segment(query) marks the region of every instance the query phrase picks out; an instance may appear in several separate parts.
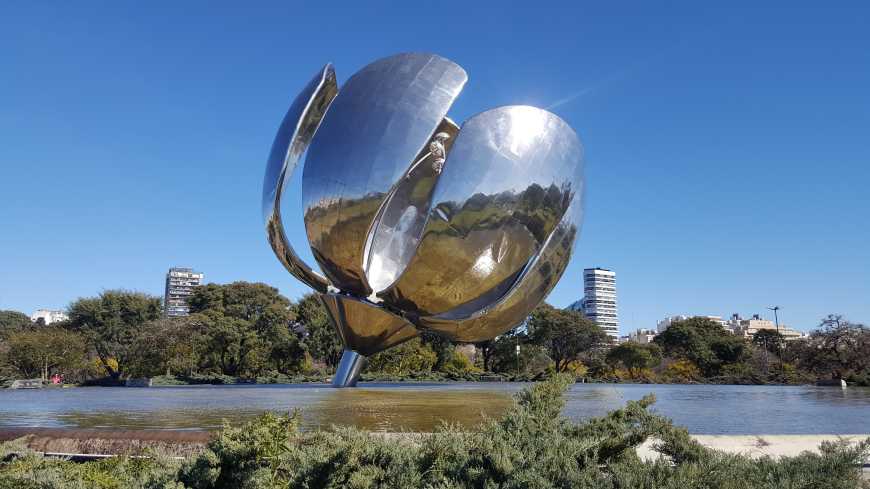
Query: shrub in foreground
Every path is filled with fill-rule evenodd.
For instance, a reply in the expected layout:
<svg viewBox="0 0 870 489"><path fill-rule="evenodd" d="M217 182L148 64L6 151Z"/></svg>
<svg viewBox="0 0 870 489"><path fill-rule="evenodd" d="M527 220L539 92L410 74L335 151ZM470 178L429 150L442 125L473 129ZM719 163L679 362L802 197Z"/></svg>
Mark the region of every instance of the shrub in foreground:
<svg viewBox="0 0 870 489"><path fill-rule="evenodd" d="M171 461L157 459L146 461L120 458L93 464L77 464L41 459L33 454L1 465L0 478L9 487L65 488L70 487L111 487L216 489L221 488L360 488L391 487L472 488L658 488L666 489L715 488L813 488L848 489L870 487L861 481L859 465L870 449L870 440L853 447L842 444L824 444L819 455L808 453L792 458L754 460L707 449L691 439L687 431L673 426L669 420L648 412L652 396L633 403L606 416L575 424L560 415L569 379L559 376L518 393L516 405L502 418L485 422L479 431L468 432L446 425L430 436L375 435L349 428L338 428L328 431L299 432L297 416L263 415L259 420L238 428L226 427L199 456L180 466ZM655 461L641 461L634 448L652 436L665 457Z"/></svg>

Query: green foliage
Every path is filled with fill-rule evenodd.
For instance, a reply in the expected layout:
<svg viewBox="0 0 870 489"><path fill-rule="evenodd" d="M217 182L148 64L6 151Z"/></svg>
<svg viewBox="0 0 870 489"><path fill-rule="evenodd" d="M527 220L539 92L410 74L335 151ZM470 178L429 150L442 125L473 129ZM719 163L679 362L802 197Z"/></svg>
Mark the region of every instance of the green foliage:
<svg viewBox="0 0 870 489"><path fill-rule="evenodd" d="M32 324L29 316L18 311L6 310L0 310L0 340L6 338L10 335L31 328Z"/></svg>
<svg viewBox="0 0 870 489"><path fill-rule="evenodd" d="M637 377L642 370L650 368L658 364L661 360L661 349L658 345L652 344L642 344L630 341L621 344L610 350L606 356L607 363L616 366L620 365L629 371L632 376Z"/></svg>
<svg viewBox="0 0 870 489"><path fill-rule="evenodd" d="M446 338L436 333L429 331L425 331L421 333L421 339L436 355L436 361L433 367L436 370L443 371L446 365L454 356L454 344Z"/></svg>
<svg viewBox="0 0 870 489"><path fill-rule="evenodd" d="M21 331L10 335L7 341L9 350L6 356L7 362L15 369L17 374L26 378L32 378L39 377L46 381L53 374L58 373L68 377L84 367L87 348L84 340L80 334L58 328L50 327L42 327L37 329Z"/></svg>
<svg viewBox="0 0 870 489"><path fill-rule="evenodd" d="M784 353L785 359L800 368L822 378L845 378L862 379L870 376L870 329L864 325L851 322L838 315L830 315L821 321L819 328L811 333L808 339L804 340L789 342Z"/></svg>
<svg viewBox="0 0 870 489"><path fill-rule="evenodd" d="M690 383L702 380L702 374L696 365L689 360L682 359L682 360L671 361L666 364L661 374L661 379L666 382L683 383Z"/></svg>
<svg viewBox="0 0 870 489"><path fill-rule="evenodd" d="M269 369L285 374L297 371L303 359L304 349L298 337L289 328L296 317L289 300L279 294L277 289L261 283L235 282L227 285L210 284L197 288L190 299L191 316L187 320L198 325L204 345L200 367L226 375L242 377L256 377Z"/></svg>
<svg viewBox="0 0 870 489"><path fill-rule="evenodd" d="M867 454L869 441L855 448L826 444L821 455L806 454L793 458L753 460L743 456L727 455L704 448L689 437L688 433L646 410L653 401L650 396L603 417L575 425L559 415L564 404L563 394L572 381L567 376L558 376L518 394L516 406L500 419L487 422L479 432L464 432L445 426L427 438L383 438L346 428L308 433L297 432L296 416L280 417L268 415L245 427L225 430L202 455L180 472L180 479L192 488L273 487L361 488L366 487L471 487L659 488L686 489L695 488L861 488L860 471L856 466ZM649 437L655 437L667 459L643 463L633 450Z"/></svg>
<svg viewBox="0 0 870 489"><path fill-rule="evenodd" d="M162 376L165 383L235 383L241 379L268 382L286 382L311 379L322 382L339 362L343 348L318 295L310 293L293 304L269 285L237 282L225 285L211 284L198 288L190 299L192 315L184 318L161 318L158 298L134 292L108 291L97 297L79 299L70 306L70 320L48 328L30 322L26 315L13 311L0 311L0 380L63 373L67 379L92 384L116 385L125 376ZM607 337L600 328L577 312L560 310L542 303L523 325L494 339L477 343L476 366L457 353L454 343L432 332L421 333L421 338L373 356L366 371L366 379L476 380L483 373L490 377L514 380L540 379L560 371L595 379L675 382L758 383L810 383L819 378L845 378L850 384L870 385L870 329L833 314L823 320L819 328L804 340L784 342L774 330L760 330L751 342L728 333L719 324L702 317L674 323L649 346L621 345L607 351Z"/></svg>
<svg viewBox="0 0 870 489"><path fill-rule="evenodd" d="M443 371L449 375L455 377L462 378L470 374L481 372L466 355L454 349L451 358L443 365Z"/></svg>
<svg viewBox="0 0 870 489"><path fill-rule="evenodd" d="M68 328L82 334L96 353L108 375L115 379L121 376L121 370L125 369L133 351L133 340L142 324L161 317L160 299L146 294L119 290L109 290L94 298L82 298L70 305ZM109 359L115 359L118 363L118 368L113 367Z"/></svg>
<svg viewBox="0 0 870 489"><path fill-rule="evenodd" d="M314 360L331 367L338 365L343 349L339 339L322 303L315 293L309 293L302 297L292 308L298 323L304 331L304 341L305 347Z"/></svg>
<svg viewBox="0 0 870 489"><path fill-rule="evenodd" d="M145 323L139 328L133 340L133 352L130 357L127 372L131 377L152 377L163 374L168 375L175 374L190 375L198 369L200 358L205 354L206 344L202 325L197 321L197 317L178 317L176 318L162 318Z"/></svg>
<svg viewBox="0 0 870 489"><path fill-rule="evenodd" d="M493 343L490 364L492 371L505 374L519 378L525 377L530 378L536 377L546 371L552 362L545 347L531 342L526 332L519 328L498 337ZM521 348L517 356L517 346Z"/></svg>
<svg viewBox="0 0 870 489"><path fill-rule="evenodd" d="M607 340L607 336L602 329L586 318L580 312L568 310L556 309L548 304L544 303L535 308L528 321L528 327L531 343L545 347L558 372L564 372L570 363L579 359L581 355L602 344Z"/></svg>
<svg viewBox="0 0 870 489"><path fill-rule="evenodd" d="M775 330L767 329L762 329L755 333L752 339L752 343L758 347L771 353L779 353L785 345L785 340L782 334L781 334Z"/></svg>
<svg viewBox="0 0 870 489"><path fill-rule="evenodd" d="M707 318L695 317L672 323L665 331L655 337L654 342L662 348L664 354L672 358L690 360L707 376L714 376L718 374L721 367L726 364L740 362L746 359L748 355L747 345L743 339L732 335L719 324Z"/></svg>
<svg viewBox="0 0 870 489"><path fill-rule="evenodd" d="M183 485L175 481L181 463L155 453L148 453L149 458L117 457L86 463L76 463L54 458L46 458L16 442L7 442L0 445L0 489L175 489L185 489Z"/></svg>
<svg viewBox="0 0 870 489"><path fill-rule="evenodd" d="M427 345L418 338L411 340L372 356L369 360L367 367L367 371L379 372L392 375L403 375L412 372L416 373L431 372L437 360L437 354Z"/></svg>

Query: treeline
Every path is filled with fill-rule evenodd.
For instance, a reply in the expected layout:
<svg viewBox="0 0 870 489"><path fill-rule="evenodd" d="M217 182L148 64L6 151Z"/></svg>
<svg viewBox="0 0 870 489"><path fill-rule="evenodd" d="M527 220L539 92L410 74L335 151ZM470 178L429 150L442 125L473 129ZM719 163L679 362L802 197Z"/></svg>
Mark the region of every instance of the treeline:
<svg viewBox="0 0 870 489"><path fill-rule="evenodd" d="M0 311L0 377L7 382L15 378L49 378L58 373L66 382L115 384L129 378L167 376L182 382L224 383L246 379L264 382L322 380L333 373L343 349L322 305L313 293L293 302L280 295L275 288L259 283L238 282L224 285L210 284L197 288L189 300L190 316L164 319L159 298L142 293L110 289L96 297L81 298L68 306L69 320L49 325L33 324L24 313ZM494 340L472 345L457 345L435 334L424 333L420 337L369 358L364 379L477 379L484 375L526 379L539 378L553 372L577 369L580 354L606 342L603 331L577 312L561 311L544 304L530 317L529 328L508 333Z"/></svg>
<svg viewBox="0 0 870 489"><path fill-rule="evenodd" d="M25 314L0 310L0 380L62 376L65 382L117 384L126 378L159 377L165 382L194 383L230 383L243 379L261 382L284 382L326 379L338 363L343 349L317 296L309 294L294 302L280 295L276 289L265 284L238 282L230 284L210 284L197 288L190 299L190 315L182 318L162 318L160 298L141 293L115 290L75 301L68 308L69 320L49 325L33 324ZM787 342L773 331L761 332L751 342L734 336L712 321L698 317L675 323L651 344L625 343L611 348L603 331L577 311L559 310L545 304L538 306L523 326L490 341L469 345L458 345L430 333L371 357L363 379L467 379L493 378L531 380L548 377L556 372L569 372L589 380L647 382L805 383L835 376L860 385L870 385L870 331L865 327L831 315L805 340Z"/></svg>
<svg viewBox="0 0 870 489"><path fill-rule="evenodd" d="M141 293L110 289L96 297L82 298L68 306L69 320L49 325L33 324L25 314L11 311L0 312L0 375L5 380L62 375L65 382L115 384L127 378L167 376L182 382L233 382L242 379L274 382L323 379L333 373L343 350L325 310L315 295L309 294L294 302L280 295L276 289L265 284L240 282L224 285L210 284L197 288L189 300L190 316L178 318L163 318L159 298ZM577 313L563 313L546 306L547 314L571 318L548 327L539 327L534 338L512 334L474 346L454 344L436 335L427 334L370 358L365 378L474 379L485 373L505 373L510 376L537 375L546 370L553 357L560 366L566 365L564 343L574 342L574 348L589 348L605 339L600 329ZM516 355L515 344L522 343L522 355Z"/></svg>
<svg viewBox="0 0 870 489"><path fill-rule="evenodd" d="M761 330L750 340L735 336L712 320L697 317L674 323L649 344L624 343L607 352L598 376L612 380L624 380L685 383L690 382L709 382L735 384L759 384L772 383L795 384L811 383L827 379L843 379L852 384L866 386L870 385L870 329L863 325L852 323L836 315L829 315L807 338L788 341L775 330Z"/></svg>

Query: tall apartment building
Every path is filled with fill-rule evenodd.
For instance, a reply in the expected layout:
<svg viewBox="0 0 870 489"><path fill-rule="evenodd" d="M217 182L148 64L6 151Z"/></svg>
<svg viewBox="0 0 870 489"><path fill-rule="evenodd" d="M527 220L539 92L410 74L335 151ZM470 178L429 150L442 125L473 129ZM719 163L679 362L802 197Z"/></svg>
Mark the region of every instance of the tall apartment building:
<svg viewBox="0 0 870 489"><path fill-rule="evenodd" d="M189 312L188 298L192 295L194 288L201 285L204 275L189 268L171 267L166 276L164 303L164 315L170 317L187 316Z"/></svg>
<svg viewBox="0 0 870 489"><path fill-rule="evenodd" d="M582 309L585 315L601 327L615 342L619 337L616 289L615 284L615 272L601 268L584 269L584 298L582 302Z"/></svg>

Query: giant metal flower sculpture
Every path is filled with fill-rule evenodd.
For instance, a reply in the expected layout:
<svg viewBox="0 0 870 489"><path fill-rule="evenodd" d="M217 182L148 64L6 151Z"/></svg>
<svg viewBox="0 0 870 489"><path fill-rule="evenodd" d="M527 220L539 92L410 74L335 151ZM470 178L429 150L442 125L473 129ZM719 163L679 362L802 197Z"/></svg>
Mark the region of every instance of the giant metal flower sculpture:
<svg viewBox="0 0 870 489"><path fill-rule="evenodd" d="M421 330L434 331L456 341L470 342L488 340L520 324L556 284L568 263L582 221L584 181L582 147L577 135L564 121L550 112L529 106L504 106L477 114L458 127L446 114L468 78L459 65L433 54L399 54L376 61L353 75L339 91L332 65L326 65L295 99L281 124L270 153L263 188L263 207L268 239L277 256L291 274L318 292L346 349L333 382L337 386L354 386L366 357L417 336ZM316 272L299 258L286 239L279 207L283 191L302 155L306 154L302 182L304 221L309 243L323 274Z"/></svg>

